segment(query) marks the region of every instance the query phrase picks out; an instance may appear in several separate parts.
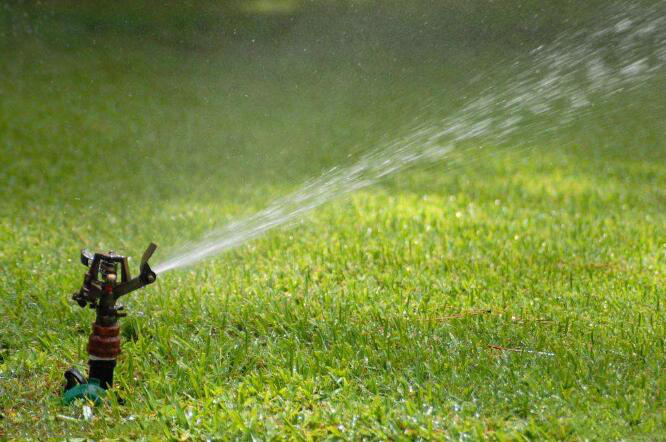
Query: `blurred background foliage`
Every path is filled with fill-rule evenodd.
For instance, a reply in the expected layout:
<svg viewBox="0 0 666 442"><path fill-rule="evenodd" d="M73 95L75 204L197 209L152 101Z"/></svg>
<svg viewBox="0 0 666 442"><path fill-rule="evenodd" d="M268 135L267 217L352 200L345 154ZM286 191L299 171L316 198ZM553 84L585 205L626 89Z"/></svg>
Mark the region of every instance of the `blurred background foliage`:
<svg viewBox="0 0 666 442"><path fill-rule="evenodd" d="M5 1L0 12L2 39L6 44L36 34L53 45L69 47L91 43L91 39L112 35L120 35L151 39L165 44L193 48L218 47L223 44L233 42L276 45L293 43L293 39L307 35L320 44L362 43L369 49L390 42L391 49L411 52L454 39L456 44L504 43L519 44L549 37L568 26L579 25L594 19L595 13L604 1L549 0L492 1L483 0L286 0L172 1L142 0L94 1L55 0L51 1Z"/></svg>
<svg viewBox="0 0 666 442"><path fill-rule="evenodd" d="M132 188L163 199L203 193L212 199L219 198L219 189L238 189L237 182L274 183L278 180L296 183L346 161L349 156L392 136L410 122L411 116L428 117L425 103L435 102L434 110L439 116L490 85L501 84L511 61L561 34L564 29L579 29L599 19L599 8L608 9L603 0L504 0L234 0L224 1L90 0L10 0L0 3L0 56L9 62L0 67L0 130L7 134L0 155L8 173L3 177L5 190L28 195L33 200L64 200L41 190L45 174L56 176L68 202L77 197L88 203L94 198L80 189L87 172L114 189ZM115 151L117 170L109 172L104 148ZM139 167L160 172L149 184L140 178ZM172 180L172 173L184 170L191 179ZM90 164L85 172L79 169L83 160ZM485 75L485 81L469 81Z"/></svg>

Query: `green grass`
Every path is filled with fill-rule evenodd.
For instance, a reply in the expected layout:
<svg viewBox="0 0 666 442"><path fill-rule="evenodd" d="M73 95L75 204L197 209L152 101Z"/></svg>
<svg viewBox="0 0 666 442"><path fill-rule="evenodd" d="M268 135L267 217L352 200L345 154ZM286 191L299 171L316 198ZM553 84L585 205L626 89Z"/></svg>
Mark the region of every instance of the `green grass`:
<svg viewBox="0 0 666 442"><path fill-rule="evenodd" d="M79 248L116 249L136 257L151 239L160 245L156 262L176 246L230 220L256 210L328 168L347 161L417 115L424 99L441 115L462 101L459 91L471 72L504 59L493 46L451 51L444 63L390 57L383 51L306 52L292 45L230 43L219 49L171 47L159 42L101 33L93 45L65 46L31 37L3 48L0 116L0 438L291 439L593 439L666 439L666 184L666 109L663 103L664 78L614 98L570 126L535 139L527 152L499 147L473 162L465 158L411 171L318 210L302 225L274 232L212 260L160 276L157 283L125 300L130 316L122 321L123 351L116 372L115 392L90 421L82 420L82 403L68 408L60 404L63 371L71 365L85 368L85 345L94 313L71 304L68 296L79 287L84 269L78 262ZM127 401L117 406L115 393Z"/></svg>

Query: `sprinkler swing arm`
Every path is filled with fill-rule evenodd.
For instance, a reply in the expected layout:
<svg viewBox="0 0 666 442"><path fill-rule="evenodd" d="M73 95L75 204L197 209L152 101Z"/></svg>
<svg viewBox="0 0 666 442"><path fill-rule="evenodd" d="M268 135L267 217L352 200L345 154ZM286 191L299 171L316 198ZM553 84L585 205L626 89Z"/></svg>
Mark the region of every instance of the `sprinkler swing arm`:
<svg viewBox="0 0 666 442"><path fill-rule="evenodd" d="M90 268L86 274L85 273L83 284L80 290L72 295L72 299L76 301L82 308L89 304L91 308L96 308L98 300L101 298L104 292L104 282L97 279L100 269L101 264L119 263L121 267L121 281L113 287L113 295L116 300L120 297L151 283L156 280L156 275L149 266L148 261L158 247L152 242L145 251L142 257L140 265L140 274L132 280L127 257L110 252L106 254L102 253L97 253L91 254L87 249L81 250L81 263Z"/></svg>
<svg viewBox="0 0 666 442"><path fill-rule="evenodd" d="M157 276L148 263L157 246L152 242L145 251L141 259L139 275L132 279L127 257L110 252L93 254L84 249L81 253L81 262L88 268L79 291L75 292L72 297L82 308L88 306L96 311L96 319L92 326L93 330L88 340L89 368L88 380L75 368L71 368L65 372L64 402L69 403L80 398L87 398L98 404L106 390L112 386L116 360L121 351L118 318L126 316L123 306L115 304L118 298L154 282ZM120 281L118 281L118 267L120 267Z"/></svg>

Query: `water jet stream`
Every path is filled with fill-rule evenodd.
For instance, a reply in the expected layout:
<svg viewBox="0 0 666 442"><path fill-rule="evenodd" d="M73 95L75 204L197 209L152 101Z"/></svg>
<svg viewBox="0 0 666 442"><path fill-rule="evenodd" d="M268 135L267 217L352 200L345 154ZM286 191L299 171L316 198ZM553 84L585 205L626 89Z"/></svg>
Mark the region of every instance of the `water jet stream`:
<svg viewBox="0 0 666 442"><path fill-rule="evenodd" d="M550 45L534 49L527 60L514 62L509 68L510 80L488 89L457 111L437 121L429 120L416 123L404 131L404 135L375 147L353 164L345 167L335 167L291 193L274 201L263 210L213 231L197 242L186 244L154 268L159 273L189 265L240 245L274 228L297 221L310 211L334 199L371 185L386 177L414 166L444 160L454 151L477 149L486 145L500 145L520 135L520 143L511 142L514 148L534 142L545 133L561 129L611 96L638 87L663 71L666 64L666 3L650 7L622 3L617 6L622 12L610 14L604 25L593 30L564 33Z"/></svg>

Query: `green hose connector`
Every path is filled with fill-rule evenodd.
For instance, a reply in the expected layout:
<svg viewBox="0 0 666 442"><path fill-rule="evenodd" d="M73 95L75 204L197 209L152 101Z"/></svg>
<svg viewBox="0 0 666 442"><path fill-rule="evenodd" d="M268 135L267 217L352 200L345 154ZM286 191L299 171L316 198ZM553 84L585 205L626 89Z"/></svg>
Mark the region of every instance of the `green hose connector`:
<svg viewBox="0 0 666 442"><path fill-rule="evenodd" d="M100 404L106 392L100 385L100 381L95 378L90 378L87 383L79 384L67 390L63 396L63 404L68 405L79 399L87 399L91 401L96 405Z"/></svg>

